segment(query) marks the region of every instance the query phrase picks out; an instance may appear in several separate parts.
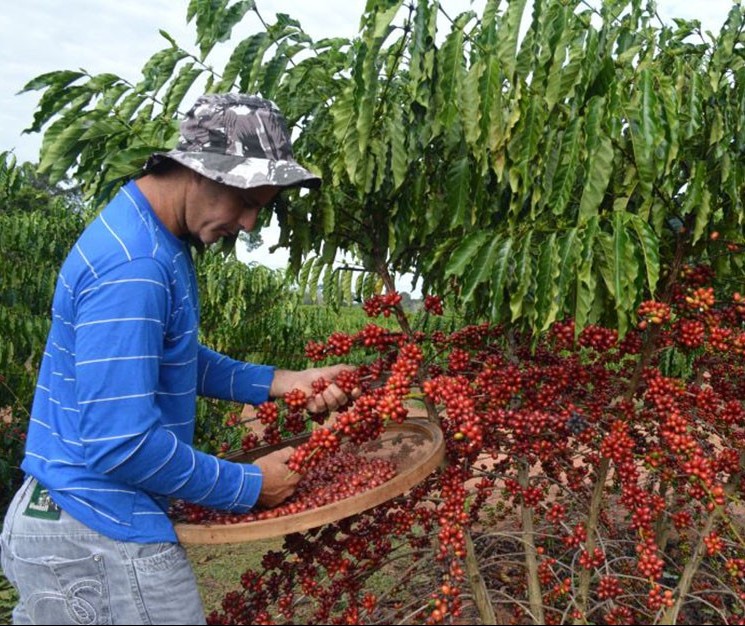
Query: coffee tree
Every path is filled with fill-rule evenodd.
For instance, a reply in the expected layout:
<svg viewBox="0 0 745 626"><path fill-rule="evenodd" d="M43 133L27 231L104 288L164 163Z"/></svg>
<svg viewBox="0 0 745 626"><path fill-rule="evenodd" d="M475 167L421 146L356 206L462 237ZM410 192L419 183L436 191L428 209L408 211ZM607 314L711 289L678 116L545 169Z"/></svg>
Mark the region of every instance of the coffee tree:
<svg viewBox="0 0 745 626"><path fill-rule="evenodd" d="M675 234L683 228L690 234L685 245L706 257L706 236L714 231L735 239L741 219L742 125L741 10L735 6L717 38L708 42L695 21L663 25L638 2L606 1L595 10L579 2L536 2L531 16L524 15L527 2L488 3L481 17L469 12L452 18L448 33L437 32L437 3L369 2L359 38L312 41L296 21L281 13L267 28L235 44L229 63L219 73L209 65L209 54L254 4L190 2L188 17L195 21L199 51L191 54L172 41L145 64L141 81L133 85L112 74L89 76L83 72L55 71L30 81L25 89L44 89L31 129L39 130L47 123L41 165L53 178L72 170L92 197L106 198L124 177L137 171L148 154L176 142L175 115L187 91L201 80L205 90L258 92L276 100L298 132L297 157L315 167L327 182L322 192L297 199L277 210L283 230L279 245L288 245L295 269L314 250L328 265L339 250L356 253L365 270L380 273L412 270L439 292L454 278L460 284L462 303L481 313L539 331L567 313L581 326L594 321L610 322L624 333L645 293L655 293L664 261L675 257ZM740 271L741 259L717 258L723 272ZM521 41L517 30L526 18L530 25Z"/></svg>
<svg viewBox="0 0 745 626"><path fill-rule="evenodd" d="M718 36L705 35L696 21L661 22L641 1L535 0L528 16L526 1L488 2L482 14L449 15L446 2L368 1L357 38L313 41L295 20L283 14L241 42L230 42L231 28L256 6L247 2L193 2L187 13L196 26L198 52L188 52L172 40L146 63L141 82L62 71L35 78L26 88L44 90L32 128L47 125L41 168L54 177L73 172L91 197L104 198L153 151L175 143L175 114L190 86L201 80L206 91L256 91L278 102L297 132L296 155L327 181L319 193L293 196L275 209L301 287L321 285L329 300L361 295L370 314L393 315L401 325L396 333L371 323L357 333L337 334L308 346L308 357L321 359L361 350L370 360L356 372L365 392L312 440L320 449L341 438L373 438L388 421L405 419L410 401L419 400L447 437L446 466L413 492L372 512L304 535L288 535L283 552L266 554L262 571L248 572L211 621L239 624L310 619L320 622L448 621L474 606L481 621L511 620L539 622L670 623L698 620L729 624L743 619L743 543L734 510L742 495L743 351L742 257L744 112L743 9L735 3ZM399 305L394 275L410 271L422 278L431 314L439 313L444 294L477 323L452 333L433 332L428 320L410 321ZM377 596L363 586L372 573L405 556L410 564L401 579L414 596L399 587ZM229 62L219 73L210 66L209 55L220 41L234 46ZM297 422L297 397L263 415ZM356 263L334 267L338 253L348 253ZM303 447L297 466L313 451Z"/></svg>

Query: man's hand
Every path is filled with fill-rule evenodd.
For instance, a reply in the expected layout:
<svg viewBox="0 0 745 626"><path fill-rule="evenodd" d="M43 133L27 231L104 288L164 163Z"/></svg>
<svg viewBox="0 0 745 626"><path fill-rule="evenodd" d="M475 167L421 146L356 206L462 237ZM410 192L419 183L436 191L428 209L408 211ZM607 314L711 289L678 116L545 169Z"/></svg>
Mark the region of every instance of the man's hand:
<svg viewBox="0 0 745 626"><path fill-rule="evenodd" d="M279 505L293 493L301 476L291 472L286 464L295 449L291 447L286 447L261 457L253 463L261 469L263 476L262 487L257 504L266 508L271 508Z"/></svg>
<svg viewBox="0 0 745 626"><path fill-rule="evenodd" d="M320 413L337 409L361 394L359 389L353 390L351 398L338 387L334 382L339 373L346 370L355 370L353 366L342 364L338 365L307 369L302 371L276 370L270 390L270 397L280 397L294 389L299 389L308 395L307 409L313 413ZM321 393L315 394L312 388L312 383L319 378L324 378L332 383Z"/></svg>

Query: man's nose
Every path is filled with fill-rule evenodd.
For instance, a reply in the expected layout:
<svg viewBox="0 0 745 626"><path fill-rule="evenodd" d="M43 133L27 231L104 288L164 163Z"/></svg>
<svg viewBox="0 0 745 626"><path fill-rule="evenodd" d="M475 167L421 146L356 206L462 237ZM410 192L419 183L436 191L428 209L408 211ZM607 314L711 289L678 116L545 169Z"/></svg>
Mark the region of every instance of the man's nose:
<svg viewBox="0 0 745 626"><path fill-rule="evenodd" d="M242 230L247 231L251 231L255 226L258 214L258 209L249 209L242 214L239 220L239 224Z"/></svg>

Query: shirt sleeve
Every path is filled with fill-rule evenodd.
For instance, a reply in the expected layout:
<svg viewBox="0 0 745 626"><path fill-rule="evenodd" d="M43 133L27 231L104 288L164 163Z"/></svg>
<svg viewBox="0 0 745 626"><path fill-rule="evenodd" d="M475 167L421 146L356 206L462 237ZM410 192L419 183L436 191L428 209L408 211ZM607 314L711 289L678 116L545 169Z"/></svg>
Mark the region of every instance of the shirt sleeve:
<svg viewBox="0 0 745 626"><path fill-rule="evenodd" d="M274 375L274 367L270 366L253 364L235 360L200 345L198 357L198 395L257 405L269 400L269 391Z"/></svg>
<svg viewBox="0 0 745 626"><path fill-rule="evenodd" d="M163 426L163 416L156 400L166 327L171 305L168 274L155 259L135 259L108 272L78 294L74 323L75 341L76 391L80 412L80 432L87 464L91 469L112 479L157 494L179 498L220 509L245 511L255 504L261 489L262 477L259 467L230 462L198 451Z"/></svg>

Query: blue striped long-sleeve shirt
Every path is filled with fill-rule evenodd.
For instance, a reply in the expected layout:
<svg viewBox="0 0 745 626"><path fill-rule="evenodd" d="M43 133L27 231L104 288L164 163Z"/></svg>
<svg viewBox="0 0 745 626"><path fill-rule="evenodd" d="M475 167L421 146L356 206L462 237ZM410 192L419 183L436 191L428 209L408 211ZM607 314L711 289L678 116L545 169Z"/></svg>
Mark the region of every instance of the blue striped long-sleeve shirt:
<svg viewBox="0 0 745 626"><path fill-rule="evenodd" d="M96 531L116 539L144 542L173 541L177 538L166 514L169 498L174 497L222 509L244 512L254 504L261 489L261 472L257 467L229 462L193 449L196 396L200 395L257 404L267 399L274 368L236 361L198 344L199 309L196 282L188 245L166 230L135 183L131 181L87 228L69 254L59 274L52 309L52 324L41 364L22 469L39 480L63 509Z"/></svg>

